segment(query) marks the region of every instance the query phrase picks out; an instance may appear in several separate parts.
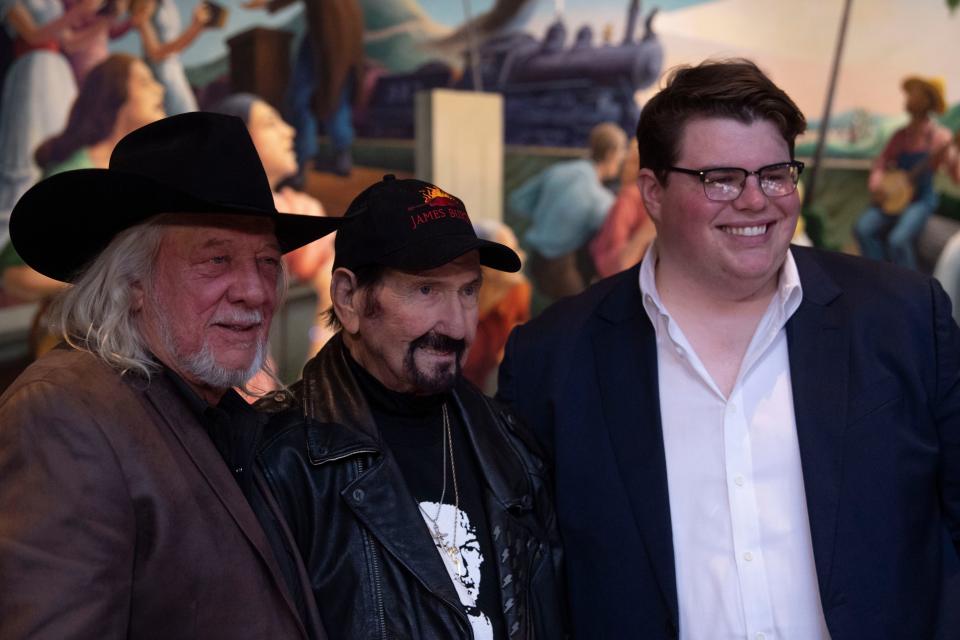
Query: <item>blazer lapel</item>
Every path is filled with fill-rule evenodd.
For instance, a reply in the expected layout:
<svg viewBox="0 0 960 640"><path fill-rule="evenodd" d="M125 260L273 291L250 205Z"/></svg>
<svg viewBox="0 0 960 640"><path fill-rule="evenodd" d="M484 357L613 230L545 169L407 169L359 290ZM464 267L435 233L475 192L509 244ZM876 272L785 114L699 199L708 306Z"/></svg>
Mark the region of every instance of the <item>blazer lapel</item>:
<svg viewBox="0 0 960 640"><path fill-rule="evenodd" d="M272 550L264 532L249 504L216 448L194 414L163 375L155 375L144 393L147 400L153 407L158 418L166 424L182 446L184 451L266 565L274 581L295 618L300 622L296 607L289 595L281 572L274 558Z"/></svg>
<svg viewBox="0 0 960 640"><path fill-rule="evenodd" d="M810 528L821 599L826 607L838 512L842 461L842 441L846 418L848 383L849 336L839 316L839 309L831 304L842 292L815 261L811 252L793 249L803 288L803 302L787 324L787 332L795 416Z"/></svg>
<svg viewBox="0 0 960 640"><path fill-rule="evenodd" d="M666 467L660 412L656 343L654 331L642 307L638 281L638 269L634 268L597 310L602 322L592 339L604 421L609 433L622 480L626 488L636 525L642 537L665 603L676 625L678 617L677 595Z"/></svg>

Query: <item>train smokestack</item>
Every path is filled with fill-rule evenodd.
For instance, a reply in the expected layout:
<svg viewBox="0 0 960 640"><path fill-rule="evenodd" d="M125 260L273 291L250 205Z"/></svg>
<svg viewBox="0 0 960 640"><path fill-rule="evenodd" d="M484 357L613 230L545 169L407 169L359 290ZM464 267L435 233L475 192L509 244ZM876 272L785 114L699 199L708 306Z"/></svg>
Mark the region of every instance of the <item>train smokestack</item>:
<svg viewBox="0 0 960 640"><path fill-rule="evenodd" d="M640 10L640 0L631 0L628 10L627 20L622 44L631 44L634 40L634 35Z"/></svg>

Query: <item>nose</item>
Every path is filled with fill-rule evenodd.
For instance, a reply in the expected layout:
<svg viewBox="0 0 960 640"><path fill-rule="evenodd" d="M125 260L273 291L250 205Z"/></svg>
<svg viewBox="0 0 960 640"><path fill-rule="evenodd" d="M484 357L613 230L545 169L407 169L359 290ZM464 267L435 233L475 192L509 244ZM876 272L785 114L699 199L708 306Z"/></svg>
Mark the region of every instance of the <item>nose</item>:
<svg viewBox="0 0 960 640"><path fill-rule="evenodd" d="M227 293L229 302L251 308L260 308L270 303L271 309L276 297L276 282L273 275L261 269L257 259L237 261L234 266L233 279Z"/></svg>
<svg viewBox="0 0 960 640"><path fill-rule="evenodd" d="M462 297L458 292L452 292L444 297L444 303L442 309L442 315L435 327L437 331L454 339L463 339L467 336L469 324L472 320L471 310Z"/></svg>
<svg viewBox="0 0 960 640"><path fill-rule="evenodd" d="M759 182L760 178L756 175L747 175L742 191L734 201L734 205L739 209L757 211L763 209L767 203L767 196L762 190Z"/></svg>

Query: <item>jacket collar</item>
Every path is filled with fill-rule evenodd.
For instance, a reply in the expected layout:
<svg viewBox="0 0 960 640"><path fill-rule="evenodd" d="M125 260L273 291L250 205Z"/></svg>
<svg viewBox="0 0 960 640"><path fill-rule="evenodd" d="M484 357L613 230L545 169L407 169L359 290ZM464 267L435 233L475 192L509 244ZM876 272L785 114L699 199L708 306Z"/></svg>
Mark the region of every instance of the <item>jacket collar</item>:
<svg viewBox="0 0 960 640"><path fill-rule="evenodd" d="M341 335L337 333L305 368L301 398L303 410L308 419L306 446L311 463L318 466L363 453L372 455L371 465L339 491L344 501L376 540L432 593L463 615L462 605L444 566L433 545L399 468L383 445L368 405L347 360L348 356ZM488 401L467 383L460 383L454 391L453 396L487 484L494 498L505 507L532 508L531 488L523 464L515 450L507 445L506 433L497 442L495 432L500 424Z"/></svg>
<svg viewBox="0 0 960 640"><path fill-rule="evenodd" d="M129 384L142 391L146 403L152 410L158 422L166 424L207 483L215 496L224 506L266 566L300 628L302 635L306 635L296 607L288 592L287 587L268 540L252 509L236 481L200 422L194 410L166 375L159 374L152 377L149 383L137 377L127 378Z"/></svg>
<svg viewBox="0 0 960 640"><path fill-rule="evenodd" d="M304 368L301 402L304 414L325 424L320 428L308 428L307 433L308 453L312 464L321 464L361 452L382 454L384 447L367 401L351 369L342 335L338 332ZM487 485L499 502L506 507L521 506L532 499L530 482L524 464L513 448L504 445L508 437L497 425L509 424L513 417L502 409L495 409L487 398L461 378L454 389L452 395Z"/></svg>

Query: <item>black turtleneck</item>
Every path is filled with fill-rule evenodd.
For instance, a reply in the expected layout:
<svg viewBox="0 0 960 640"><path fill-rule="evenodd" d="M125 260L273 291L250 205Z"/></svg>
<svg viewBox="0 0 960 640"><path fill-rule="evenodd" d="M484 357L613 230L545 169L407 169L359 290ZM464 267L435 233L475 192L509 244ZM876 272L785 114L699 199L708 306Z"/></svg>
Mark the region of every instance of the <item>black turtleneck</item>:
<svg viewBox="0 0 960 640"><path fill-rule="evenodd" d="M449 392L425 396L391 391L364 369L347 352L347 360L369 407L384 444L398 465L413 497L430 518L435 518L443 491L444 447L442 409L446 403L454 452L453 463L446 459L446 491L442 504L453 506L455 502L453 471L455 465L461 523L469 523L469 529L459 529L457 541L464 562L474 573L465 577L458 592L474 627L476 638L505 638L496 566L496 555L491 544L489 527L483 499L484 485L480 469L455 402ZM492 627L492 633L483 631L481 617L485 614ZM465 591L476 597L476 607L469 606L469 599L464 598ZM475 587L478 561L479 565L479 595ZM425 535L429 535L431 526L425 521Z"/></svg>

